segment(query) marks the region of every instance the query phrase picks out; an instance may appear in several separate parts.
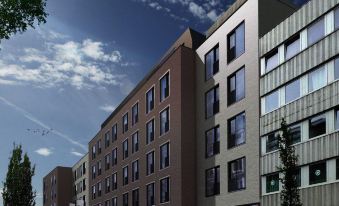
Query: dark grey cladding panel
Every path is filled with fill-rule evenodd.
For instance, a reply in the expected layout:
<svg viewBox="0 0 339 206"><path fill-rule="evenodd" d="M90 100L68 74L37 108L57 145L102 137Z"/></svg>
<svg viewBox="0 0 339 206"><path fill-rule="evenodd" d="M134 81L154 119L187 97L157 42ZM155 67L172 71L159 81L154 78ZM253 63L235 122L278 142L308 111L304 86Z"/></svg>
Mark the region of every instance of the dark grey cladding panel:
<svg viewBox="0 0 339 206"><path fill-rule="evenodd" d="M313 21L327 12L336 5L339 4L339 0L312 0L306 4L300 9L282 22L269 32L262 37L259 42L260 52L260 57L264 55L268 52L282 43L290 37L298 32Z"/></svg>

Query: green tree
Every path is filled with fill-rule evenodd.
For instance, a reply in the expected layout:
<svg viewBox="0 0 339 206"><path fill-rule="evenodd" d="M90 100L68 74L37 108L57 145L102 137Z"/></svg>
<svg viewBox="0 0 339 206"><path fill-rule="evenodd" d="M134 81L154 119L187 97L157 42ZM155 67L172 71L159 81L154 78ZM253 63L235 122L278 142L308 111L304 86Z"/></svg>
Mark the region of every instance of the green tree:
<svg viewBox="0 0 339 206"><path fill-rule="evenodd" d="M47 14L45 11L46 4L46 0L0 0L0 41L4 39L8 39L14 34L19 33L23 33L29 27L35 28L34 25L37 21L37 24L46 23Z"/></svg>
<svg viewBox="0 0 339 206"><path fill-rule="evenodd" d="M14 146L8 167L8 170L5 182L3 184L3 200L4 206L35 206L35 201L36 193L32 187L32 178L35 172L35 166L32 167L29 158L26 153L24 156L21 145L14 145Z"/></svg>
<svg viewBox="0 0 339 206"><path fill-rule="evenodd" d="M282 119L281 126L281 130L282 134L278 136L278 140L280 152L281 165L279 168L283 174L283 178L279 179L283 185L283 188L281 192L281 196L280 197L282 206L302 206L300 198L296 176L298 157L295 153L295 149L292 145L292 137L289 129L284 119Z"/></svg>

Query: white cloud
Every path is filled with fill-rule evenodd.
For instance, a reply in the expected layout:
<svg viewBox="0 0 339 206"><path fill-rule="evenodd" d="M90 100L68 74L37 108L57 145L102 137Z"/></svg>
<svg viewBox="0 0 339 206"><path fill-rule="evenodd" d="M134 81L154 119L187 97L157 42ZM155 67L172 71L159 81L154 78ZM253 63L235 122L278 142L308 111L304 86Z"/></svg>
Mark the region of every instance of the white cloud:
<svg viewBox="0 0 339 206"><path fill-rule="evenodd" d="M42 148L35 150L36 153L42 156L48 157L49 156L54 153L52 151L52 150L48 148Z"/></svg>
<svg viewBox="0 0 339 206"><path fill-rule="evenodd" d="M80 157L84 156L84 154L74 151L71 151L71 154L75 156Z"/></svg>
<svg viewBox="0 0 339 206"><path fill-rule="evenodd" d="M99 109L108 113L110 113L114 111L116 107L112 105L103 105L105 106L100 106Z"/></svg>
<svg viewBox="0 0 339 206"><path fill-rule="evenodd" d="M189 7L189 11L195 16L201 19L205 19L206 16L206 12L202 6L200 6L197 4L193 2L190 2Z"/></svg>
<svg viewBox="0 0 339 206"><path fill-rule="evenodd" d="M211 10L207 15L209 19L213 20L211 21L216 21L218 18L218 16L215 10Z"/></svg>

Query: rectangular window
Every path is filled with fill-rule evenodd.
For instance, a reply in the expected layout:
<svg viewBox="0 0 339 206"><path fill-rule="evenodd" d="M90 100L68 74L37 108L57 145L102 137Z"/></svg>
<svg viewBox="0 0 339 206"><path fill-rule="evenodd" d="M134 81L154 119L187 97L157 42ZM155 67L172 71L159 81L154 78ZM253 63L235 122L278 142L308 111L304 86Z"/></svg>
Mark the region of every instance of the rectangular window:
<svg viewBox="0 0 339 206"><path fill-rule="evenodd" d="M112 176L112 191L117 189L117 185L118 187L117 182L117 173L114 173Z"/></svg>
<svg viewBox="0 0 339 206"><path fill-rule="evenodd" d="M105 133L105 148L108 148L110 144L110 132L109 131Z"/></svg>
<svg viewBox="0 0 339 206"><path fill-rule="evenodd" d="M299 125L296 125L292 126L288 129L290 129L290 134L292 139L291 143L294 144L299 143L301 140L301 126Z"/></svg>
<svg viewBox="0 0 339 206"><path fill-rule="evenodd" d="M153 151L147 154L147 173L145 174L149 175L153 173L154 173L154 151Z"/></svg>
<svg viewBox="0 0 339 206"><path fill-rule="evenodd" d="M92 166L92 179L95 179L96 177L96 166L94 166L96 165Z"/></svg>
<svg viewBox="0 0 339 206"><path fill-rule="evenodd" d="M323 114L318 116L317 116L310 119L309 122L309 139L311 139L318 136L325 134L326 134L326 118L325 114Z"/></svg>
<svg viewBox="0 0 339 206"><path fill-rule="evenodd" d="M148 144L154 140L154 119L153 119L147 123L146 126L146 133L147 131L146 138L146 143Z"/></svg>
<svg viewBox="0 0 339 206"><path fill-rule="evenodd" d="M338 130L339 130L339 110L338 108L335 112L335 129Z"/></svg>
<svg viewBox="0 0 339 206"><path fill-rule="evenodd" d="M285 56L287 56L284 58L289 59L294 56L299 52L300 52L300 37L298 34L297 36L293 38L286 43L286 49L285 53L286 52Z"/></svg>
<svg viewBox="0 0 339 206"><path fill-rule="evenodd" d="M240 158L242 159L235 160L231 162L228 163L228 191L231 192L239 190L245 189L246 185L246 181L245 177L246 171L245 158Z"/></svg>
<svg viewBox="0 0 339 206"><path fill-rule="evenodd" d="M97 144L98 150L98 154L101 154L102 149L101 144L101 140L98 140Z"/></svg>
<svg viewBox="0 0 339 206"><path fill-rule="evenodd" d="M123 133L127 132L128 130L128 113L126 113L123 117Z"/></svg>
<svg viewBox="0 0 339 206"><path fill-rule="evenodd" d="M110 180L111 182L110 177L107 178L105 178L105 193L109 193L110 191Z"/></svg>
<svg viewBox="0 0 339 206"><path fill-rule="evenodd" d="M228 43L227 52L227 59L228 63L229 63L238 57L242 55L245 51L245 23L243 22L229 34L227 36L227 45Z"/></svg>
<svg viewBox="0 0 339 206"><path fill-rule="evenodd" d="M124 193L126 194L123 194L123 206L128 206L128 201L129 197L128 199L128 193Z"/></svg>
<svg viewBox="0 0 339 206"><path fill-rule="evenodd" d="M279 91L276 91L270 94L265 97L265 113L267 113L271 112L276 109L279 108Z"/></svg>
<svg viewBox="0 0 339 206"><path fill-rule="evenodd" d="M155 204L155 187L154 183L150 183L152 184L147 185L147 206L154 206Z"/></svg>
<svg viewBox="0 0 339 206"><path fill-rule="evenodd" d="M112 206L118 206L117 203L117 197L114 197L112 200Z"/></svg>
<svg viewBox="0 0 339 206"><path fill-rule="evenodd" d="M228 78L228 105L230 105L243 99L244 97L245 99L245 69L243 68Z"/></svg>
<svg viewBox="0 0 339 206"><path fill-rule="evenodd" d="M279 62L278 55L279 57L278 52L278 50L276 50L274 51L265 58L265 69L266 73L272 70L276 67L278 66Z"/></svg>
<svg viewBox="0 0 339 206"><path fill-rule="evenodd" d="M96 186L94 186L96 185L92 186L92 200L96 199Z"/></svg>
<svg viewBox="0 0 339 206"><path fill-rule="evenodd" d="M320 40L321 38L325 36L325 25L324 18L321 18L321 19L311 25L307 28L307 34L308 44L309 46Z"/></svg>
<svg viewBox="0 0 339 206"><path fill-rule="evenodd" d="M167 143L163 145L160 148L160 169L163 169L169 166L169 143Z"/></svg>
<svg viewBox="0 0 339 206"><path fill-rule="evenodd" d="M214 47L209 53L205 55L205 79L206 81L213 77L217 72L218 74L219 68L219 45L218 45Z"/></svg>
<svg viewBox="0 0 339 206"><path fill-rule="evenodd" d="M128 156L128 139L126 139L123 143L123 159L126 159Z"/></svg>
<svg viewBox="0 0 339 206"><path fill-rule="evenodd" d="M205 105L206 119L211 117L218 113L219 111L219 85L217 85L217 86L208 91L205 95Z"/></svg>
<svg viewBox="0 0 339 206"><path fill-rule="evenodd" d="M335 18L334 16L335 20L334 19L335 22L335 29L338 29L339 27L339 6L335 11Z"/></svg>
<svg viewBox="0 0 339 206"><path fill-rule="evenodd" d="M101 161L102 160L98 161L97 166L98 164L98 176L101 175L102 169L101 165Z"/></svg>
<svg viewBox="0 0 339 206"><path fill-rule="evenodd" d="M102 184L100 181L97 185L98 189L98 197L101 197L102 193Z"/></svg>
<svg viewBox="0 0 339 206"><path fill-rule="evenodd" d="M134 153L138 151L139 149L139 139L138 132L135 132L132 136L132 153Z"/></svg>
<svg viewBox="0 0 339 206"><path fill-rule="evenodd" d="M160 100L161 102L166 99L169 95L169 73L165 74L160 80Z"/></svg>
<svg viewBox="0 0 339 206"><path fill-rule="evenodd" d="M214 156L214 155L219 154L220 150L220 130L219 126L217 126L211 129L206 132L206 158Z"/></svg>
<svg viewBox="0 0 339 206"><path fill-rule="evenodd" d="M105 156L105 170L109 170L110 168L110 162L111 162L110 158L110 154L109 154Z"/></svg>
<svg viewBox="0 0 339 206"><path fill-rule="evenodd" d="M117 148L115 148L112 152L112 166L117 165Z"/></svg>
<svg viewBox="0 0 339 206"><path fill-rule="evenodd" d="M302 169L298 168L293 172L293 176L297 183L297 186L300 187L301 185L301 170Z"/></svg>
<svg viewBox="0 0 339 206"><path fill-rule="evenodd" d="M110 200L106 200L105 202L105 206L110 206Z"/></svg>
<svg viewBox="0 0 339 206"><path fill-rule="evenodd" d="M279 174L277 173L275 174L274 174L266 176L266 193L269 193L279 191Z"/></svg>
<svg viewBox="0 0 339 206"><path fill-rule="evenodd" d="M273 151L278 150L278 139L276 134L274 133L272 133L267 136L266 148L266 152L270 152Z"/></svg>
<svg viewBox="0 0 339 206"><path fill-rule="evenodd" d="M150 89L146 94L146 113L148 113L153 110L154 106L154 87Z"/></svg>
<svg viewBox="0 0 339 206"><path fill-rule="evenodd" d="M206 180L205 178L206 184L206 197L212 196L220 194L220 167L218 166L207 170L206 171Z"/></svg>
<svg viewBox="0 0 339 206"><path fill-rule="evenodd" d="M326 69L323 67L312 72L308 75L309 87L309 92L312 92L319 89L323 87L327 84L327 80Z"/></svg>
<svg viewBox="0 0 339 206"><path fill-rule="evenodd" d="M245 143L246 135L246 122L245 113L242 113L228 120L228 147L229 149L242 144Z"/></svg>
<svg viewBox="0 0 339 206"><path fill-rule="evenodd" d="M116 141L117 139L117 124L115 124L114 126L113 124L112 131L112 142Z"/></svg>
<svg viewBox="0 0 339 206"><path fill-rule="evenodd" d="M160 203L164 203L169 202L170 198L170 180L169 178L165 178L161 180L160 181Z"/></svg>
<svg viewBox="0 0 339 206"><path fill-rule="evenodd" d="M310 185L319 183L326 182L327 180L327 174L326 176L327 171L326 166L326 162L323 162L319 163L313 164L309 166L309 183Z"/></svg>
<svg viewBox="0 0 339 206"><path fill-rule="evenodd" d="M133 190L132 193L132 206L139 206L139 189L135 189L137 190Z"/></svg>
<svg viewBox="0 0 339 206"><path fill-rule="evenodd" d="M132 182L133 182L139 179L139 161L137 160L133 162L132 165Z"/></svg>
<svg viewBox="0 0 339 206"><path fill-rule="evenodd" d="M132 108L132 125L135 125L138 121L139 120L138 117L139 109L139 105L137 102Z"/></svg>
<svg viewBox="0 0 339 206"><path fill-rule="evenodd" d="M334 68L334 80L338 80L339 78L339 59L338 57L335 61Z"/></svg>
<svg viewBox="0 0 339 206"><path fill-rule="evenodd" d="M96 145L92 146L92 159L95 159L96 157L96 146L94 146Z"/></svg>
<svg viewBox="0 0 339 206"><path fill-rule="evenodd" d="M297 80L287 85L285 91L285 100L286 104L287 104L297 99L301 96L300 91L300 80Z"/></svg>
<svg viewBox="0 0 339 206"><path fill-rule="evenodd" d="M123 185L127 185L128 183L128 166L127 166L123 168Z"/></svg>
<svg viewBox="0 0 339 206"><path fill-rule="evenodd" d="M160 113L160 135L162 135L168 132L169 130L169 107L168 107Z"/></svg>
<svg viewBox="0 0 339 206"><path fill-rule="evenodd" d="M336 178L338 181L339 177L339 157L336 161Z"/></svg>

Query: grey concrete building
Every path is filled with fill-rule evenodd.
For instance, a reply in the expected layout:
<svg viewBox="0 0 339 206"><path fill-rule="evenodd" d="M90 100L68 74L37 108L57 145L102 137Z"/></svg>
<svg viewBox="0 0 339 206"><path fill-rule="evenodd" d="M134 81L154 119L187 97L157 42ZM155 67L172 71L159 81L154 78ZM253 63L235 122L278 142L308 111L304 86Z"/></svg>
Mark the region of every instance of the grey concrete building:
<svg viewBox="0 0 339 206"><path fill-rule="evenodd" d="M296 153L299 157L298 163L299 167L295 174L299 184L301 197L303 205L312 206L335 206L339 204L339 91L339 0L311 0L300 9L275 27L261 38L259 44L261 63L260 90L261 104L260 125L261 147L260 169L261 177L261 201L263 206L280 206L280 193L282 186L279 180L280 173L277 168L280 163L276 135L280 127L281 119L285 118L291 130Z"/></svg>
<svg viewBox="0 0 339 206"><path fill-rule="evenodd" d="M77 206L84 206L88 205L89 195L89 186L88 188L89 182L89 157L88 153L80 159L72 168L73 176L73 203Z"/></svg>

